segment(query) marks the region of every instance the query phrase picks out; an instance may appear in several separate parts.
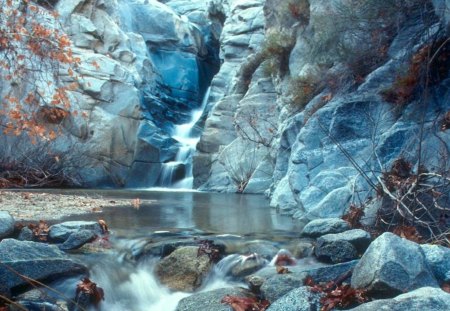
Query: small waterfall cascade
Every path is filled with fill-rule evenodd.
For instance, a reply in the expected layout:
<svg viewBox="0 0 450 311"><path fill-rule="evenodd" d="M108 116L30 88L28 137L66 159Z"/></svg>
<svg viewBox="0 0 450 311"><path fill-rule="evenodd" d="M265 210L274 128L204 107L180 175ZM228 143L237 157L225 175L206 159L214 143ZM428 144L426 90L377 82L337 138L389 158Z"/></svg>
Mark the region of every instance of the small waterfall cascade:
<svg viewBox="0 0 450 311"><path fill-rule="evenodd" d="M208 88L203 98L200 108L194 109L191 113L191 120L187 123L174 126L171 137L178 141L181 145L174 160L163 164L159 185L163 187L167 187L181 189L192 189L193 185L192 162L192 157L200 138L201 131L194 130L196 125L200 119L206 107L210 93L210 88Z"/></svg>

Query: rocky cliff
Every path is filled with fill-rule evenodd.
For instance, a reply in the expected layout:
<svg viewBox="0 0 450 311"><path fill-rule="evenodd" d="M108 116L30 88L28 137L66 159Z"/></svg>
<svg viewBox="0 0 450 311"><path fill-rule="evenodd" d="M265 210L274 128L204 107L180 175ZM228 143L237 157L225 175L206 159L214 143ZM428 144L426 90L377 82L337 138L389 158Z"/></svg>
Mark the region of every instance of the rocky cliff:
<svg viewBox="0 0 450 311"><path fill-rule="evenodd" d="M54 2L65 30L72 40L74 53L82 60L78 70L80 88L70 92L70 101L77 111L61 123L66 133L51 144L49 156L59 152L81 155L76 171L83 177L84 185L142 187L159 185L166 169L171 166L171 173L183 177L190 166L178 161L180 150L187 149L174 133L177 125L192 122L191 111L200 108L203 97L207 94L205 111L191 132L194 137L203 131L193 159L194 187L206 191L265 193L271 198L271 205L281 212L304 220L321 217L340 216L350 204L371 199L382 172L387 172L399 157L411 164L412 169L445 170L448 156L449 98L448 85L449 52L448 29L450 4L448 0L391 0L387 1L325 0L213 0L207 1L157 0L61 0ZM2 137L4 145L3 158L17 157L17 146L21 151L35 148L10 137ZM1 89L3 97L16 89L4 82ZM74 79L62 75L68 83Z"/></svg>
<svg viewBox="0 0 450 311"><path fill-rule="evenodd" d="M194 161L195 184L204 190L267 193L271 199L271 205L283 213L305 220L323 217L341 216L351 203L358 204L372 197L380 174L389 170L395 160L401 158L434 171L439 167L445 170L450 136L446 130L445 115L449 109L448 72L448 1L407 1L295 0L283 2L269 0L232 2L221 37L221 57L224 61L219 73L213 80L210 110Z"/></svg>
<svg viewBox="0 0 450 311"><path fill-rule="evenodd" d="M48 152L49 156L58 155L59 159L68 158L77 169L66 172L81 178L82 185L105 186L150 187L158 184L164 163L175 159L180 143L171 137L174 125L187 122L191 110L200 106L203 96L219 66L218 49L218 37L222 28L220 18L209 12L208 3L200 1L166 1L166 4L156 1L96 0L52 1L54 8L48 8L48 2L42 10L54 9L58 12L63 30L70 36L74 57L81 59L73 77L62 72L62 78L67 84L77 80L80 87L69 92L72 113L61 123L63 134L53 142L40 142L34 147L26 138L1 136L5 146L11 146L3 151L2 159L23 159L37 153ZM14 85L4 82L1 89L3 97L15 92ZM49 74L48 85L55 83ZM41 21L45 24L52 21Z"/></svg>

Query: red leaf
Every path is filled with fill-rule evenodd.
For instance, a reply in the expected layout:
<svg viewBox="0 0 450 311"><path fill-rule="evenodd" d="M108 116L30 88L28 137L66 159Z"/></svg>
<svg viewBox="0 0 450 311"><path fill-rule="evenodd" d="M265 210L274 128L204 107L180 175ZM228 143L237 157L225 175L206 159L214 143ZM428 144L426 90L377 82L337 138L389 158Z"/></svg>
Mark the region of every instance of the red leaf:
<svg viewBox="0 0 450 311"><path fill-rule="evenodd" d="M76 293L76 301L81 293L87 294L90 298L91 303L95 305L96 307L103 299L104 301L104 292L102 288L96 286L98 285L87 278L84 278L77 284Z"/></svg>
<svg viewBox="0 0 450 311"><path fill-rule="evenodd" d="M227 304L231 306L232 307L234 311L264 311L270 306L270 302L266 300L258 300L257 298L251 297L243 297L231 296L227 295L222 299L221 303Z"/></svg>

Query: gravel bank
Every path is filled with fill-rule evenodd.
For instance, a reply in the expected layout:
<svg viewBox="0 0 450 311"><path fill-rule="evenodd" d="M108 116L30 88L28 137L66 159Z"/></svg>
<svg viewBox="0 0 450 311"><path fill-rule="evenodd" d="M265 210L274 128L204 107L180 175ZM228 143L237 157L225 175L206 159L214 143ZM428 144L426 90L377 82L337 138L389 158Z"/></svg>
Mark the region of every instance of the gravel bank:
<svg viewBox="0 0 450 311"><path fill-rule="evenodd" d="M0 210L9 212L14 217L16 221L43 220L56 220L69 215L100 212L105 208L113 206L139 205L141 203L135 200L125 199L108 199L100 197L94 197L86 195L70 195L28 192L0 191Z"/></svg>

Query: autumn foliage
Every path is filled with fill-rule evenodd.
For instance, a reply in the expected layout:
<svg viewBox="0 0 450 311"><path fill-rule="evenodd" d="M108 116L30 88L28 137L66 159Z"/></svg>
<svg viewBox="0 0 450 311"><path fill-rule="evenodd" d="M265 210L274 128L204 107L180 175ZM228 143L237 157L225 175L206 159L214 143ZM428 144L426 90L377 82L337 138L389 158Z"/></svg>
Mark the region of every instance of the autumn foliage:
<svg viewBox="0 0 450 311"><path fill-rule="evenodd" d="M0 0L0 77L2 84L9 87L3 87L1 91L0 124L3 128L3 133L18 136L25 132L34 143L38 139L52 140L56 138L60 132L57 126L68 117L71 105L67 91L78 89L76 69L81 60L73 55L70 39L63 31L58 21L58 15L56 11L50 11L39 6L29 0ZM67 76L73 83L61 82L61 75Z"/></svg>
<svg viewBox="0 0 450 311"><path fill-rule="evenodd" d="M332 310L336 308L347 308L369 301L365 290L355 289L350 286L339 281L335 282L333 281L323 284L315 283L311 277L308 277L305 281L305 285L310 287L312 292L319 293L323 294L320 300L321 306L321 311L327 311Z"/></svg>

